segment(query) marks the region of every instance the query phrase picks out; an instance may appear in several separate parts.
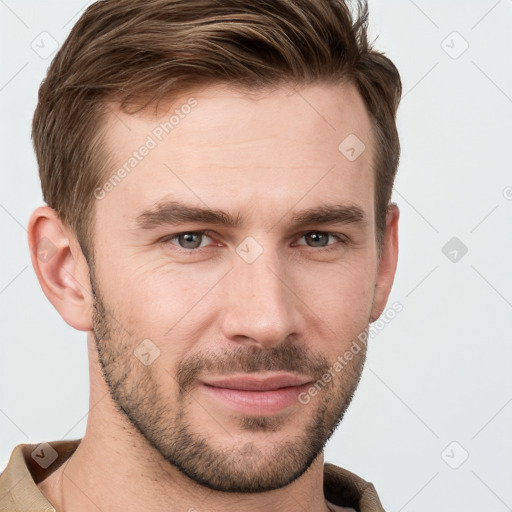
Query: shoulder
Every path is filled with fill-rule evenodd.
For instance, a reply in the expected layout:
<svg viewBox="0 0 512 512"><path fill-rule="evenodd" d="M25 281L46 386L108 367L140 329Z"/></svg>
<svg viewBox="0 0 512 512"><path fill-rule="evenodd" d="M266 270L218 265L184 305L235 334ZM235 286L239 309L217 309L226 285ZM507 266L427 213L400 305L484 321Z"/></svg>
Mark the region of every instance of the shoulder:
<svg viewBox="0 0 512 512"><path fill-rule="evenodd" d="M326 499L336 505L355 508L361 512L385 512L375 488L373 484L365 480L359 476L345 469L330 463L324 463L324 494Z"/></svg>
<svg viewBox="0 0 512 512"><path fill-rule="evenodd" d="M54 510L39 489L37 483L43 480L60 466L75 450L82 439L64 440L31 444L19 444L14 447L7 465L0 474L0 511L5 512L34 512L38 511L49 512Z"/></svg>

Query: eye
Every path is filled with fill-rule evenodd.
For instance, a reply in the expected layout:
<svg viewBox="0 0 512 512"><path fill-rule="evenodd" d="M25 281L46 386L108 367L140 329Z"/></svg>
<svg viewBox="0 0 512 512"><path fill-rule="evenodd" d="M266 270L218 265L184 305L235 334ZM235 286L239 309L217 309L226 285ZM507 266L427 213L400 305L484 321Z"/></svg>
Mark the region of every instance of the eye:
<svg viewBox="0 0 512 512"><path fill-rule="evenodd" d="M173 245L177 245L181 248L187 250L192 250L201 248L205 238L212 240L208 235L209 231L192 231L190 232L184 232L171 235L165 237L160 240L164 243L170 243ZM173 243L176 241L178 243Z"/></svg>
<svg viewBox="0 0 512 512"><path fill-rule="evenodd" d="M197 250L203 248L208 245L209 240L211 243L210 231L189 231L166 236L160 240L162 243L176 246L180 249L191 251ZM339 245L335 243L337 241L344 245L348 243L348 238L343 235L319 231L311 231L300 235L306 242L305 244L301 243L297 243L293 245L306 245L313 248L322 248L329 250L339 248ZM334 243L329 243L330 240L334 240Z"/></svg>
<svg viewBox="0 0 512 512"><path fill-rule="evenodd" d="M307 245L310 247L319 247L321 248L326 247L329 249L335 244L331 243L331 244L328 243L330 238L340 242L344 244L347 243L346 237L339 235L327 232L317 231L313 231L305 233L300 237L306 239L306 244L296 244L299 245Z"/></svg>

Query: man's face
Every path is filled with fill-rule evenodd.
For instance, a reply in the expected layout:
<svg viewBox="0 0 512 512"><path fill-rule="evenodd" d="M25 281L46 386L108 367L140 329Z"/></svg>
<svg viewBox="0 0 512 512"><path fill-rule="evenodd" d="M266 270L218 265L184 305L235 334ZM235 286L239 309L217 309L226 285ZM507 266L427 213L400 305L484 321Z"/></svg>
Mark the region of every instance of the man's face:
<svg viewBox="0 0 512 512"><path fill-rule="evenodd" d="M95 295L94 333L103 371L115 403L152 447L190 478L212 489L253 493L283 487L302 475L318 455L344 414L359 380L365 357L365 345L359 342L360 351L338 371L332 369L370 322L378 262L375 242L373 144L370 122L362 100L353 87L324 85L294 90L282 88L254 98L224 87L211 87L175 100L170 111L156 115L115 113L108 120L107 142L114 159L112 174L132 160L112 186L103 188L96 203L93 280ZM343 214L343 207L352 207L346 216L300 218L306 210L321 208ZM225 216L191 216L185 207L226 212ZM356 159L363 146L351 135L340 152L339 145L352 133L367 147ZM316 394L307 391L317 382ZM229 215L235 223L224 222Z"/></svg>

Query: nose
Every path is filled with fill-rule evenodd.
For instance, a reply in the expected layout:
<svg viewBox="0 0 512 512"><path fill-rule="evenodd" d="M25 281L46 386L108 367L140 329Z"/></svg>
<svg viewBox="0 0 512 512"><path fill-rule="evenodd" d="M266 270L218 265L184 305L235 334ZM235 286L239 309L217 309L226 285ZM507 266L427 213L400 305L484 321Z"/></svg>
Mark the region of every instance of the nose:
<svg viewBox="0 0 512 512"><path fill-rule="evenodd" d="M223 305L222 328L225 337L240 344L258 346L262 348L272 348L284 342L292 336L301 337L304 319L301 313L301 300L294 292L294 286L292 277L280 263L276 254L266 250L256 261L249 263L236 255L233 260L233 269L226 277L224 285L225 300Z"/></svg>

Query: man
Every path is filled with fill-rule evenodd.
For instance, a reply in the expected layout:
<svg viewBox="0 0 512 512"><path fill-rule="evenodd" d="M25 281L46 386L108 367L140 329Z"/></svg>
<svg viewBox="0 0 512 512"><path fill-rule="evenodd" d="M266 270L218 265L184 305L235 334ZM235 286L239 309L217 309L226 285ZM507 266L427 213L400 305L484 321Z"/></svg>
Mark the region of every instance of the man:
<svg viewBox="0 0 512 512"><path fill-rule="evenodd" d="M90 408L85 436L81 439L17 446L0 478L1 510L12 511L297 511L384 511L372 484L342 468L323 462L323 448L344 415L358 384L365 360L368 326L383 313L392 285L398 256L398 207L389 201L400 154L395 118L401 92L400 76L393 64L366 42L367 6L360 5L356 15L342 2L323 0L222 0L104 0L89 6L56 56L41 87L33 125L33 136L46 205L33 211L28 228L33 265L44 293L70 326L87 333L90 368Z"/></svg>

